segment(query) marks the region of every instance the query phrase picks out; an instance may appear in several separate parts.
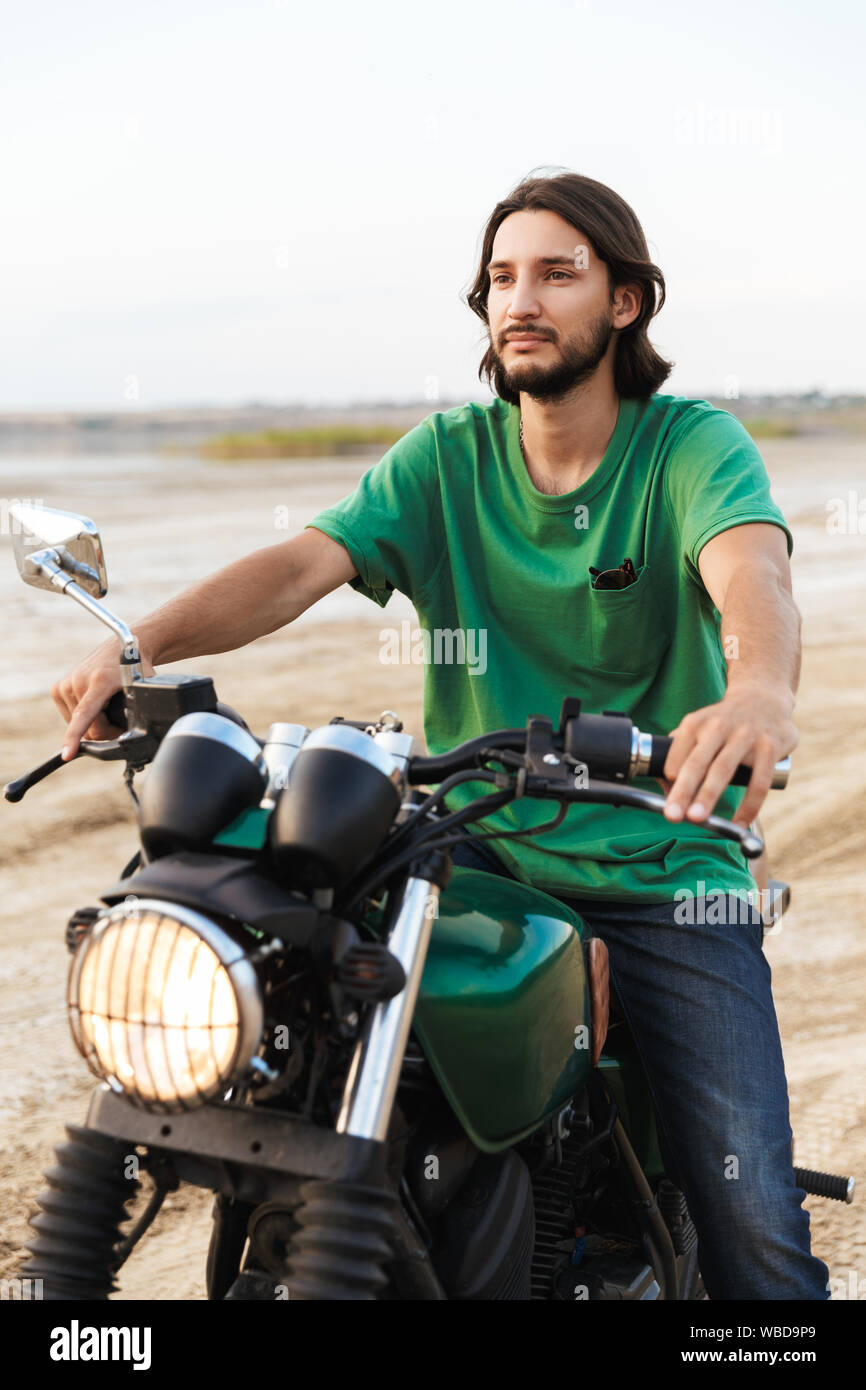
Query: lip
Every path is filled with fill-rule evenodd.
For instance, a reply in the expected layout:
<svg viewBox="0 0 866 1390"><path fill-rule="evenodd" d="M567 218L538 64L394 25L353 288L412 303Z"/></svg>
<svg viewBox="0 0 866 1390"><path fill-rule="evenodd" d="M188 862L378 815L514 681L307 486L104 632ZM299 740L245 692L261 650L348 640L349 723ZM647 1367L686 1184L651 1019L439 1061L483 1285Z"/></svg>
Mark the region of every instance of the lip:
<svg viewBox="0 0 866 1390"><path fill-rule="evenodd" d="M531 346L549 341L547 339L536 336L524 336L519 335L515 336L511 336L506 340L517 345Z"/></svg>

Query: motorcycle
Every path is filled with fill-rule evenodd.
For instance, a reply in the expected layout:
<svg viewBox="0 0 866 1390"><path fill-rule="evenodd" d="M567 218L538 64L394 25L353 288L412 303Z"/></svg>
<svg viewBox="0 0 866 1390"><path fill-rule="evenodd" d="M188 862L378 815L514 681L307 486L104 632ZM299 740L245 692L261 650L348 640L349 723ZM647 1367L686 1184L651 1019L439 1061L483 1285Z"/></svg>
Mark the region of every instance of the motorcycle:
<svg viewBox="0 0 866 1390"><path fill-rule="evenodd" d="M555 827L576 801L638 806L661 814L665 799L628 782L661 776L671 739L639 731L625 713L584 713L579 698L565 698L558 723L530 715L525 728L493 730L437 756L422 756L393 711L371 721L336 718L318 729L280 722L258 739L237 712L219 701L209 676L142 673L136 638L102 602L108 583L100 535L92 521L76 514L20 504L13 507L15 560L26 583L67 593L119 638L121 687L105 709L118 738L81 741L77 756L122 762L138 825L140 847L99 902L74 912L65 930L71 961L67 1003L74 1042L98 1080L84 1125L68 1127L39 1199L25 1273L49 1299L108 1299L119 1272L171 1191L186 1182L215 1193L205 1284L213 1300L696 1300L704 1298L696 1233L684 1196L666 1170L643 1065L610 990L606 946L568 906L534 887L450 862L453 846L483 833L466 828L522 795L555 804L557 813L533 834ZM851 1202L854 1179L795 1170L807 1192ZM751 830L711 815L705 825L756 858L764 846ZM5 786L11 803L64 764L59 754ZM465 780L490 786L463 809L448 810L447 793ZM778 884L767 928L790 900L788 886ZM786 786L787 758L776 767L773 786ZM731 783L747 782L751 769L740 767Z"/></svg>

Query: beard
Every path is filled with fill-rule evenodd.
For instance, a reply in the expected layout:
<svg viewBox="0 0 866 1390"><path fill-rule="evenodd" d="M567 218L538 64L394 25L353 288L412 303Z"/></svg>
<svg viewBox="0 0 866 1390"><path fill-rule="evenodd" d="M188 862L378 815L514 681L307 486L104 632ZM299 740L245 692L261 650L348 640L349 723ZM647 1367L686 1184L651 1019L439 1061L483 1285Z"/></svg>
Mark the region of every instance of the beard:
<svg viewBox="0 0 866 1390"><path fill-rule="evenodd" d="M557 345L560 358L550 365L542 366L527 356L507 366L491 343L492 364L500 387L504 387L517 398L522 391L533 399L545 402L558 401L592 376L605 356L614 330L605 314L601 314L583 338L566 342L564 346Z"/></svg>

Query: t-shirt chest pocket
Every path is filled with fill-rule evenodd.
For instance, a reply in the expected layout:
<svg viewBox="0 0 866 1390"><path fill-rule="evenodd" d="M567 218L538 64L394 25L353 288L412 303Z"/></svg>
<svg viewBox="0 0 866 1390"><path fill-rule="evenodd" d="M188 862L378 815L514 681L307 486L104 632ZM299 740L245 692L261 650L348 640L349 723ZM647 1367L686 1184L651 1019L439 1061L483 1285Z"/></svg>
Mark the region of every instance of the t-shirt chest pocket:
<svg viewBox="0 0 866 1390"><path fill-rule="evenodd" d="M636 581L622 589L597 589L590 587L588 595L590 651L594 670L623 675L633 675L644 673L657 666L671 639L663 612L655 593L649 566L644 565L637 570Z"/></svg>

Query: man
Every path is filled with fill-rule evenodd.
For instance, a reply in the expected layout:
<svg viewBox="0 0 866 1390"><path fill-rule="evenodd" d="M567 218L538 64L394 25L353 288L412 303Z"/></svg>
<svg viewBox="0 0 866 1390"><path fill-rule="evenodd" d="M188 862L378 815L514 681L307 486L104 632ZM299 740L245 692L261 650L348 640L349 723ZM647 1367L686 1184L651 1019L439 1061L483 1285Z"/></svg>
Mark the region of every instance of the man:
<svg viewBox="0 0 866 1390"><path fill-rule="evenodd" d="M535 839L479 842L455 849L454 860L529 881L572 904L609 947L612 981L646 1067L668 1170L684 1191L698 1232L702 1273L711 1299L826 1299L829 1271L810 1253L809 1220L793 1175L787 1090L760 915L735 897L755 887L741 852L702 825L713 809L747 826L761 809L775 762L797 746L792 714L799 675L799 615L792 597L789 564L792 537L774 501L759 453L739 421L706 403L657 393L671 369L649 344L647 326L664 301L664 283L634 213L611 188L571 173L526 180L495 208L486 227L477 278L467 301L485 324L489 344L480 368L497 391L495 401L432 414L396 444L348 498L317 516L300 537L245 557L135 626L146 666L236 648L290 620L346 580L383 606L396 587L412 598L422 627L485 637L485 666L449 659L426 666L425 731L431 753L493 728L524 724L529 713L556 715L564 694L580 695L587 710L622 709L645 731L675 733L665 772L667 821L636 808L576 805L556 831ZM70 752L85 731L106 736L98 712L118 684L115 643L109 642L51 691L69 726ZM486 818L485 829L526 829L550 813L520 800ZM745 794L726 785L739 762L755 769ZM477 795L479 786L463 783L448 798L454 809ZM605 570L632 581L606 588Z"/></svg>

